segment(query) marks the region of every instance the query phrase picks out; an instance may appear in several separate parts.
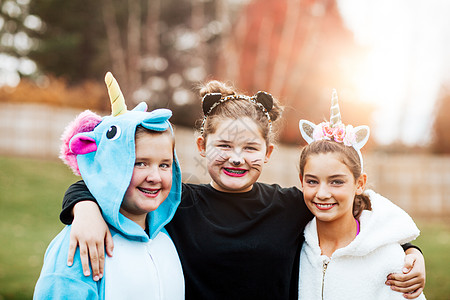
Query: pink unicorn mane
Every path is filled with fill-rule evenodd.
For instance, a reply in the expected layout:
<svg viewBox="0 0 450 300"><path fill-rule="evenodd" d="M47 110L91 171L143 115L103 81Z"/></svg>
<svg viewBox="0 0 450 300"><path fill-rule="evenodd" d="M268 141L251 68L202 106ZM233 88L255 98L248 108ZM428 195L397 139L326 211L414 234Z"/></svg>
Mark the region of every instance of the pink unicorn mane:
<svg viewBox="0 0 450 300"><path fill-rule="evenodd" d="M80 176L80 173L76 157L76 154L73 153L70 148L70 141L72 137L79 133L84 132L88 132L93 131L96 126L101 122L102 118L89 110L86 110L78 115L72 122L67 125L61 137L62 145L61 145L59 158L67 165L71 168L74 174Z"/></svg>

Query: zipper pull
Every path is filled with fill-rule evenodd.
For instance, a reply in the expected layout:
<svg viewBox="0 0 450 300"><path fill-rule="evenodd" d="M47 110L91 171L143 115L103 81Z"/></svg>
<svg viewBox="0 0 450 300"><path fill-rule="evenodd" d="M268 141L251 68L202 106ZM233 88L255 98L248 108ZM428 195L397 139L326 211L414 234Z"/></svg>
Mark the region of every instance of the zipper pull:
<svg viewBox="0 0 450 300"><path fill-rule="evenodd" d="M321 296L322 300L324 300L324 285L325 275L328 265L330 261L329 259L325 259L324 261L323 259L323 272L322 283L322 287Z"/></svg>

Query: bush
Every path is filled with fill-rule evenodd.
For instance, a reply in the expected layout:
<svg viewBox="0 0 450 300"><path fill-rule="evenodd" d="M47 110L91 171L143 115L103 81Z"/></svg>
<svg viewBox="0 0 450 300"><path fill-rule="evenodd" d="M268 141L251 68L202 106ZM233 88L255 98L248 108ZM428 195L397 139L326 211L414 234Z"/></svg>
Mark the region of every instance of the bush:
<svg viewBox="0 0 450 300"><path fill-rule="evenodd" d="M90 109L96 111L109 111L110 107L107 90L104 83L92 81L86 81L81 84L74 86L69 86L64 79L51 77L47 77L42 83L37 83L24 79L14 88L6 86L0 87L0 102L21 103L38 103L64 107L71 107L81 109Z"/></svg>

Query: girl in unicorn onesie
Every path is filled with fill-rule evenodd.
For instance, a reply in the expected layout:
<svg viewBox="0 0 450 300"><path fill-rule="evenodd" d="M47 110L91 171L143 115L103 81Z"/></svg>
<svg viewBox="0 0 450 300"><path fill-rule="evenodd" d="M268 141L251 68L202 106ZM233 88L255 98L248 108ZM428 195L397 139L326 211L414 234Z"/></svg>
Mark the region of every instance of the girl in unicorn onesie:
<svg viewBox="0 0 450 300"><path fill-rule="evenodd" d="M67 128L63 136L62 158L73 170L76 174L80 175L95 197L111 232L115 247L114 256L106 259L104 277L97 281L84 275L81 266L81 259L76 258L72 267L66 265L72 226L66 226L49 245L45 255L43 267L34 292L34 299L184 299L184 279L181 264L175 246L164 227L172 218L180 202L181 192L181 173L175 153L173 133L169 120L172 111L165 109L159 109L148 113L146 103L141 103L131 111L127 111L122 94L116 81L111 73L107 73L105 80L107 84L112 106L112 115L102 118L89 111L82 112Z"/></svg>
<svg viewBox="0 0 450 300"><path fill-rule="evenodd" d="M167 227L180 256L186 282L186 299L298 299L298 273L299 255L303 239L303 230L313 216L303 201L303 193L296 187L285 188L275 184L265 184L257 181L274 148L274 131L282 110L277 100L267 93L259 91L251 97L238 92L231 86L215 80L205 83L200 92L202 103L203 117L199 135L196 140L199 154L207 160L206 164L211 180L208 184L183 183L181 203L174 217ZM112 247L108 232L105 228L95 198L82 181L72 185L66 193L60 218L65 223L73 222L74 232L69 255L69 264L79 244L84 250L84 268L89 275L88 251L94 278L98 278L102 271L103 242L106 236L107 253L111 255ZM394 282L400 289L398 295L422 288L424 284L424 268L423 257L418 250L406 244L408 273L399 275ZM407 294L408 297L414 298L415 294Z"/></svg>
<svg viewBox="0 0 450 300"><path fill-rule="evenodd" d="M405 299L402 295L390 289L385 283L385 279L388 274L402 271L405 254L400 245L415 239L419 234L419 230L407 213L385 198L371 190L365 191L367 177L363 169L363 160L360 149L365 145L369 136L369 126L354 126L342 124L336 91L333 91L330 122L323 122L317 125L304 119L300 121L300 130L308 145L302 149L300 160L300 179L303 190L305 204L315 216L307 225L304 231L305 239L301 252L300 263L299 299L381 299ZM426 299L421 293L417 299Z"/></svg>

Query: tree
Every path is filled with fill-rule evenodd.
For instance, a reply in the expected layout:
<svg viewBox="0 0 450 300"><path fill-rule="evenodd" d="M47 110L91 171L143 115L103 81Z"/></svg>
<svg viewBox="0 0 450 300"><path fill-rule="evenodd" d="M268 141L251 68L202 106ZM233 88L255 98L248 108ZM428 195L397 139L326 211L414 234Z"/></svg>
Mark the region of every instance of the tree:
<svg viewBox="0 0 450 300"><path fill-rule="evenodd" d="M36 66L29 57L30 50L35 46L35 41L29 37L40 30L40 18L29 13L29 2L25 0L21 1L0 1L0 86L6 84L14 86L19 82L21 76L31 76L36 70Z"/></svg>
<svg viewBox="0 0 450 300"><path fill-rule="evenodd" d="M227 10L219 11L219 8L233 6L223 0L126 0L103 0L99 1L73 0L68 2L55 0L41 0L30 3L30 10L41 18L45 29L34 36L39 42L38 46L32 53L32 57L43 72L65 77L71 85L89 79L102 80L105 72L111 70L120 83L122 90L130 105L146 100L151 108L168 107L174 110L173 121L191 126L201 113L198 97L193 90L193 86L202 81L214 71L211 67L215 61L219 50L218 44L228 22Z"/></svg>
<svg viewBox="0 0 450 300"><path fill-rule="evenodd" d="M56 0L30 1L30 12L40 18L43 23L43 28L38 32L33 33L32 37L38 41L37 47L30 53L30 57L35 61L42 72L64 77L72 84L95 78L102 78L110 61L107 52L104 28L101 17L99 1L79 0L64 1Z"/></svg>
<svg viewBox="0 0 450 300"><path fill-rule="evenodd" d="M218 69L221 78L232 80L237 84L239 89L252 93L264 89L280 99L285 108L283 116L284 126L280 137L283 142L300 143L298 124L300 118L319 122L329 117L329 111L332 87L337 89L344 118L351 118L347 123L369 125L371 107L358 103L354 93L355 89L352 80L352 72L358 69L358 64L365 50L357 46L352 33L344 25L335 0L255 0L244 9L225 44L220 57ZM345 113L352 110L356 113Z"/></svg>

